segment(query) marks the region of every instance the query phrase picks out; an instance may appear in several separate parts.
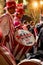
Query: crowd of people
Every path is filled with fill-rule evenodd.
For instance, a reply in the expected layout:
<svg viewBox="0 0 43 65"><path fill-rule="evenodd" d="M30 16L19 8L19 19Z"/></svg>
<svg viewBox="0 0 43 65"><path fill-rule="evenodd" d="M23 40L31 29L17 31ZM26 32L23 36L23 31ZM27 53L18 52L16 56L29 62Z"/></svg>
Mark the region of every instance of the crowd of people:
<svg viewBox="0 0 43 65"><path fill-rule="evenodd" d="M40 59L41 58L41 60L43 60L43 23L40 24L40 23L36 25L34 21L33 22L31 17L25 14L25 9L24 9L24 5L21 2L20 4L16 4L14 0L6 0L6 7L3 9L6 10L6 13L1 16L0 16L0 45L3 48L4 46L7 47L9 49L8 51L11 52L13 55L14 56L14 53L17 53L14 51L15 48L14 47L15 46L14 36L16 31L20 29L20 30L26 30L26 31L29 31L34 36L35 42L34 42L34 45L32 46L31 50L23 56L26 56L25 58L27 58L28 56L25 55L28 55L28 53L32 53L34 55L35 54L35 57L32 57L32 58L37 58L37 59ZM17 59L15 59L17 62L20 62ZM35 51L37 52L35 53ZM18 46L17 46L18 47ZM1 48L0 48L1 49ZM17 48L16 48L17 49ZM37 49L37 50L36 50ZM17 51L17 50L16 50ZM16 54L17 55L17 54Z"/></svg>

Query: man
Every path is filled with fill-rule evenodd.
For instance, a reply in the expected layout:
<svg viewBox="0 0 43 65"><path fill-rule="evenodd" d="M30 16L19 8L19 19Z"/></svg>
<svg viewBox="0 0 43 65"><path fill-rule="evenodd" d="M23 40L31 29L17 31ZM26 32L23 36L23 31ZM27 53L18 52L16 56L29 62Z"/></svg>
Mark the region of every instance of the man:
<svg viewBox="0 0 43 65"><path fill-rule="evenodd" d="M13 18L12 14L15 12L16 4L14 0L6 0L6 7L4 8L6 11L6 13L1 16L0 19L0 27L2 28L4 37L6 38L8 36L10 39L8 43L6 43L6 45L12 52L12 50L13 46L12 48L13 44L13 34L12 36L13 32ZM10 32L10 33L9 34L9 32ZM8 46L9 46L10 47L8 47Z"/></svg>

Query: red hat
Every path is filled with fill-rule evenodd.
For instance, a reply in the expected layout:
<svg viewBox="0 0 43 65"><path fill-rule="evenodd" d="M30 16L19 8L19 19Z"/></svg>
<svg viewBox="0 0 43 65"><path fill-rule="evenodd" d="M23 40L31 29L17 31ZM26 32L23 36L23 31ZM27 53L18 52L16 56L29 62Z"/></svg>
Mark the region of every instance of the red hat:
<svg viewBox="0 0 43 65"><path fill-rule="evenodd" d="M23 6L25 6L21 3L19 4L17 4L16 7L15 11L21 13L19 14L24 14L24 10Z"/></svg>
<svg viewBox="0 0 43 65"><path fill-rule="evenodd" d="M16 8L16 2L13 0L6 0L6 7L3 9L10 8L11 7Z"/></svg>

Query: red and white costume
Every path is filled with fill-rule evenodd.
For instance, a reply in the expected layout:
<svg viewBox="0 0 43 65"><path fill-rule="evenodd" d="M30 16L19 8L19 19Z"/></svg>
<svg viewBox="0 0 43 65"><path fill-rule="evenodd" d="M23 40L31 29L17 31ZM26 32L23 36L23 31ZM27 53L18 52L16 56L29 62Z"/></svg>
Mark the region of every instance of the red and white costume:
<svg viewBox="0 0 43 65"><path fill-rule="evenodd" d="M3 32L4 38L7 34L8 35L10 39L9 42L10 43L3 44L10 49L12 52L13 44L13 17L10 13L6 11L6 13L1 16L0 19L0 26ZM15 8L16 6L16 4L14 0L6 0L6 5L5 9L6 9L10 7L11 7Z"/></svg>
<svg viewBox="0 0 43 65"><path fill-rule="evenodd" d="M3 42L2 41L3 37L3 33L1 29L0 30L0 42L1 40L0 45L0 65L16 65L15 60L11 53L10 54L10 50L9 50L4 46L2 44Z"/></svg>

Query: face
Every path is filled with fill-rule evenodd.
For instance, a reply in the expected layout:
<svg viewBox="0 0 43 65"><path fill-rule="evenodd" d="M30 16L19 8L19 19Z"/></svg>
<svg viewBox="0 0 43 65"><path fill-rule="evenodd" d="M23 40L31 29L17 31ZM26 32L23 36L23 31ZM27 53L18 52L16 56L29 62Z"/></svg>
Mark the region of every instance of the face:
<svg viewBox="0 0 43 65"><path fill-rule="evenodd" d="M8 10L10 14L14 14L15 10L15 8L13 7L9 7Z"/></svg>

